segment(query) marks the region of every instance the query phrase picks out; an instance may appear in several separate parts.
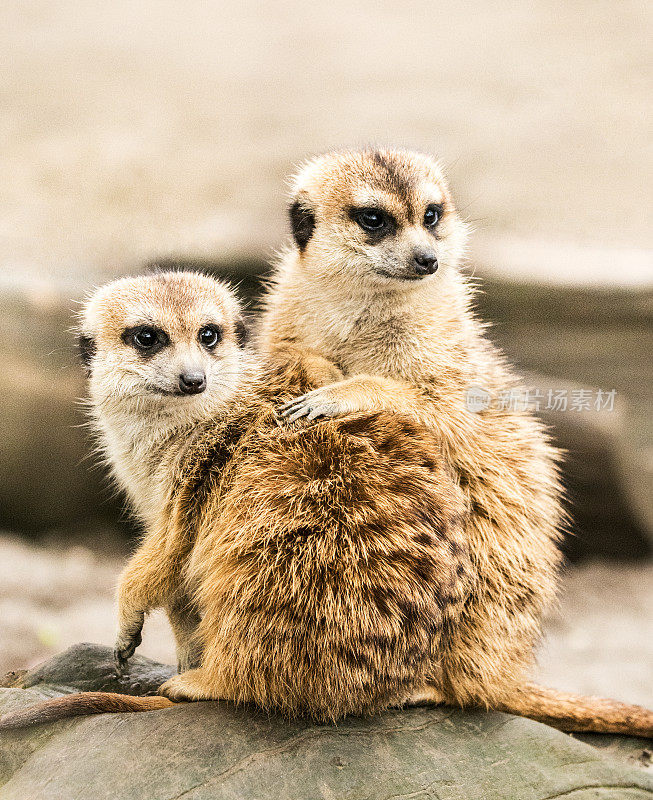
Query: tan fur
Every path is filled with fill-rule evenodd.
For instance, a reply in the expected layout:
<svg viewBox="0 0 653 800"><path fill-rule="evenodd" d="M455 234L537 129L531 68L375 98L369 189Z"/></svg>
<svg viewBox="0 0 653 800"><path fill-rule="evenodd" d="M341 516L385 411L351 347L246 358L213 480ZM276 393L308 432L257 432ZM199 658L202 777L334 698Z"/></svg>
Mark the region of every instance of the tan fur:
<svg viewBox="0 0 653 800"><path fill-rule="evenodd" d="M204 654L201 668L169 680L162 690L173 700L224 697L295 715L308 713L319 719L336 719L348 714L370 713L408 700L414 691L439 674L438 652L458 617L469 588L470 563L462 533L465 508L461 495L442 466L438 443L413 421L381 413L363 414L291 430L277 426L271 407L245 436L239 458L222 478L221 491L210 491L197 520L197 543L188 564L187 581L198 588L198 604L203 614L199 634Z"/></svg>
<svg viewBox="0 0 653 800"><path fill-rule="evenodd" d="M461 535L466 508L461 493L441 465L440 444L415 421L377 412L290 430L278 424L272 402L310 388L304 366L287 363L279 374L262 374L250 354L241 351L240 394L221 399L205 419L167 441L164 459L151 478L169 492L162 513L124 573L119 594L122 625L119 646L133 637L132 617L164 602L170 593L190 597L203 618L193 642L202 657L201 666L167 682L162 689L173 700L223 698L323 719L336 719L348 713L371 712L403 701L438 672L438 647L459 614L469 588L471 574L467 547ZM166 313L182 314L175 302ZM90 384L105 379L94 371Z"/></svg>
<svg viewBox="0 0 653 800"><path fill-rule="evenodd" d="M469 380L495 391L513 382L468 311L466 291L450 251L442 244L438 290L428 301L427 283L405 290L372 277L372 284L352 300L340 285L342 322L358 307L337 358L313 340L304 348L300 328L268 347L279 367L268 370L235 342L236 303L221 284L191 274L160 276L165 289L157 295L147 277L109 286L88 304L82 323L82 334L99 342L91 365L91 392L103 444L146 527L144 542L124 571L119 592L118 657L124 661L138 644L145 613L160 604L167 608L179 639L182 665L199 665L166 682L159 691L172 700L230 699L324 720L377 711L390 705L424 701L482 705L521 713L573 730L627 730L631 734L650 735L653 715L644 709L566 696L524 683L543 608L553 595L558 561L558 489L553 454L536 422L525 414L495 410L476 417L463 410L463 391ZM206 394L191 398L152 396L147 387L169 374L179 355L196 349L196 330L209 312L196 316L195 281L225 332L224 342L207 362L210 381ZM148 312L173 332L170 354L145 364L121 346L119 332L133 305L156 298ZM338 419L278 425L274 406L335 379L340 380L319 403ZM267 318L304 323L312 315L315 329L336 318L336 310L307 305L280 309L271 298ZM88 703L89 713L116 710L110 695ZM123 320L106 339L103 334L124 299ZM51 708L41 719L38 708L30 716L31 723L57 718ZM384 345L390 351L388 375L380 370ZM303 271L310 246L294 266ZM81 714L83 699L69 702ZM360 334L365 347L357 353L355 343ZM375 368L357 369L368 358ZM457 228L451 205L448 224Z"/></svg>
<svg viewBox="0 0 653 800"><path fill-rule="evenodd" d="M230 333L237 308L224 287L213 281L205 299L206 279L192 274L120 281L100 291L86 306L80 331L97 345L89 366L94 413L108 458L119 463L118 478L132 494L146 529L145 539L123 573L119 590L119 631L116 651L125 660L138 644L145 613L157 606L177 606L184 630L177 631L183 664L201 663L166 683L161 690L175 700L217 698L253 703L291 715L308 714L320 719L336 719L351 713L369 713L406 701L439 676L439 653L453 630L471 586L471 563L463 533L467 504L444 465L438 440L413 419L383 412L364 413L314 425L279 426L273 405L311 387L304 365L287 362L281 372L264 372L251 352L237 347ZM155 395L147 390L195 347L196 329L208 317L226 327L225 340L210 358L207 397L185 398ZM122 341L122 330L144 315L171 334L169 352L144 361ZM83 698L74 697L44 708L43 721L83 712ZM198 283L207 306L202 314L182 300ZM97 712L103 700L89 697L88 713ZM105 696L105 711L118 710L111 695ZM229 383L221 380L222 368L234 377ZM28 719L40 721L38 708ZM202 617L197 631L191 619Z"/></svg>
<svg viewBox="0 0 653 800"><path fill-rule="evenodd" d="M366 151L329 154L311 161L294 181L291 212L297 244L281 256L267 300L261 330L261 348L280 365L299 359L310 373L315 362L320 366L312 377L321 387L283 409L289 419L326 417L381 409L411 416L435 434L471 509L465 533L475 571L475 584L455 631L440 650L441 673L433 689L450 703L507 709L576 730L613 730L619 714L630 732L647 736L653 717L647 710L613 706L612 723L605 722L605 701L573 700L549 690L526 688L524 678L530 668L543 612L555 595L560 558L558 544L562 519L555 453L538 422L530 414L496 406L476 415L465 409L467 387L482 386L496 400L519 385L500 355L488 341L470 308L472 291L459 270L466 230L457 213L440 167L426 156L400 151ZM392 232L380 239L368 235L356 221L351 210L364 207L383 209L395 219ZM415 281L413 254L426 248L438 256L437 273ZM440 204L442 215L434 230L424 226L424 212L429 204ZM337 382L323 381L329 364L343 376ZM307 239L306 220L314 226Z"/></svg>

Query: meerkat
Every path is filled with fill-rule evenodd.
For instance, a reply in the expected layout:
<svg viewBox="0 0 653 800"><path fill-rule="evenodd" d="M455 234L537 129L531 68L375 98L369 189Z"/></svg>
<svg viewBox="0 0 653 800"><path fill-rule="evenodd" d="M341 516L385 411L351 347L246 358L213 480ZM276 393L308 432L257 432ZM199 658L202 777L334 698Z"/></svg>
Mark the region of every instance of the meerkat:
<svg viewBox="0 0 653 800"><path fill-rule="evenodd" d="M374 409L410 416L436 434L471 511L465 525L476 580L455 631L442 643L439 678L433 685L434 697L459 706L479 705L531 717L566 730L614 731L652 735L653 713L611 701L564 694L529 683L526 679L540 633L540 619L555 596L561 559L559 548L563 518L556 452L533 415L497 402L478 414L466 410L466 391L480 386L496 400L514 390L518 382L502 356L488 340L472 309L472 288L460 270L468 229L456 209L441 167L426 155L394 150L333 152L310 161L293 181L290 211L293 243L280 258L265 301L259 339L261 352L281 366L300 361L316 388L281 406L280 413L287 420L321 420Z"/></svg>
<svg viewBox="0 0 653 800"><path fill-rule="evenodd" d="M199 620L190 598L177 591L171 591L168 581L180 568L177 551L167 553L164 540L156 537L171 501L165 477L174 469L175 450L168 443L185 436L201 421L220 414L228 403L247 397L249 384L257 374L258 362L251 351L242 348L246 335L240 309L233 295L206 275L173 273L156 273L143 279L122 279L96 292L84 308L83 332L79 335L80 353L89 375L89 408L99 448L119 487L125 491L133 512L148 534L148 544L162 547L162 566L168 554L170 563L163 567L150 591L166 598L165 606L176 639L179 669L186 669L194 663L190 639ZM123 663L132 653L136 642L128 634L142 624L140 615L128 621L119 619L119 628L129 640L129 646L119 639L116 646L117 659ZM120 613L127 614L127 604L119 603ZM148 557L141 550L135 558Z"/></svg>
<svg viewBox="0 0 653 800"><path fill-rule="evenodd" d="M445 466L436 437L413 419L383 412L355 414L314 425L279 426L275 411L278 402L310 387L304 366L285 364L282 373L266 369L239 333L240 310L233 296L219 281L194 273L164 273L116 281L97 291L83 308L80 343L89 373L91 411L105 457L143 524L145 537L120 579L116 658L121 667L138 646L145 615L155 607L167 608L177 639L183 673L163 684L160 697L136 697L100 692L66 695L0 719L0 730L90 713L154 710L171 706L173 700L226 699L322 720L375 712L392 705L419 701L439 677L439 651L460 615L472 581L471 561L463 533L467 507L462 493Z"/></svg>
<svg viewBox="0 0 653 800"><path fill-rule="evenodd" d="M301 419L289 427L278 427L275 403L313 386L309 372L317 369L323 377L338 370L311 358L310 368L286 355L282 371L266 370L241 340L238 305L222 285L201 275L172 273L119 281L99 291L85 307L80 342L89 369L93 412L105 454L145 525L145 540L126 568L119 586L119 632L115 652L121 665L137 647L145 614L155 606L193 611L175 633L189 663L200 663L162 685L160 698L92 692L58 698L1 718L0 731L82 714L162 709L172 705L171 700L229 699L325 720L408 702L445 702L451 698L445 655L457 646L466 609L478 592L478 557L473 562L469 548L468 501L450 471L436 434L408 415L383 412L361 412L307 426ZM573 729L616 730L650 736L653 718L646 710L605 701L600 716L596 700L581 720L577 698L555 695L558 711L565 698L571 709L564 719ZM562 728L560 711L549 720Z"/></svg>

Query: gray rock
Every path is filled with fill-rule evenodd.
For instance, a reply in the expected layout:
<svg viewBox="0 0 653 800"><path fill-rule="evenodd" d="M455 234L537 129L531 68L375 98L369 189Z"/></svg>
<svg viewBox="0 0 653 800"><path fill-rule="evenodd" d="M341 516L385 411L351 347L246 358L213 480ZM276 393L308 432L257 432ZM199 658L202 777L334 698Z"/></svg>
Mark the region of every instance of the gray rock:
<svg viewBox="0 0 653 800"><path fill-rule="evenodd" d="M161 684L170 678L176 671L173 667L160 664L150 659L135 655L130 661L125 673L119 678L116 674L112 651L104 646L86 643L76 645L29 671L19 679L18 685L22 688L41 688L45 686L57 688L61 694L79 691L105 691L136 695L154 695Z"/></svg>
<svg viewBox="0 0 653 800"><path fill-rule="evenodd" d="M390 711L369 719L350 719L336 726L285 720L249 707L236 708L225 702L203 702L140 714L101 715L62 721L56 724L0 734L0 800L60 800L74 797L113 800L268 800L338 798L353 800L395 800L401 798L457 800L542 800L563 797L578 800L642 800L653 797L653 776L628 761L620 750L608 746L616 737L602 737L601 749L534 722L501 714L423 707ZM29 705L64 688L119 688L123 692L141 687L151 692L159 678L169 676L171 669L142 658L135 659L126 682L112 684L109 648L81 644L21 677L24 688L0 688L0 712ZM641 754L645 742L636 742Z"/></svg>

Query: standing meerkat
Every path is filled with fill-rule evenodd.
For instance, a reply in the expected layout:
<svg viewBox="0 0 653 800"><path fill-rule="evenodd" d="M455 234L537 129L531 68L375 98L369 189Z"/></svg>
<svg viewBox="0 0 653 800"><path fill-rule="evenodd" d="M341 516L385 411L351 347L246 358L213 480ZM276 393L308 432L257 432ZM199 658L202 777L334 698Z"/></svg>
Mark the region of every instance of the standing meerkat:
<svg viewBox="0 0 653 800"><path fill-rule="evenodd" d="M155 550L162 569L150 575L150 607L164 605L176 638L179 669L187 669L198 660L190 644L199 619L191 598L182 592L180 576L184 555L191 551L192 539L186 540L183 551L168 547L165 529L173 506L181 501L171 492L183 443L202 420L224 417L226 407L237 414L241 403L248 403L260 374L260 361L245 345L245 330L238 303L231 292L211 278L197 273L161 272L138 278L123 278L97 290L84 307L79 339L80 352L89 376L89 411L100 451L118 486L125 492L132 510L146 532L145 544L129 565L132 573L137 571L141 558L149 565ZM139 642L144 609L128 618L130 603L120 601L119 637L116 646L116 659L124 664ZM121 592L129 591L128 570L121 582Z"/></svg>
<svg viewBox="0 0 653 800"><path fill-rule="evenodd" d="M393 150L330 153L309 162L294 180L290 212L294 244L280 259L265 303L260 338L262 352L282 366L300 360L316 388L283 405L280 412L288 421L322 419L374 409L407 414L435 432L471 510L465 529L476 579L454 634L443 644L440 680L433 684L434 697L458 705L480 705L531 717L564 729L652 733L653 714L605 700L577 697L527 683L543 612L554 598L561 559L558 545L562 518L556 454L538 422L528 413L495 404L478 414L466 410L466 391L480 386L497 399L519 384L471 311L472 289L459 270L467 229L457 212L440 166L425 155Z"/></svg>
<svg viewBox="0 0 653 800"><path fill-rule="evenodd" d="M240 313L235 299L220 282L194 273L165 273L117 281L99 290L83 308L80 343L89 369L91 408L103 452L145 528L144 540L122 574L118 594L120 623L115 655L122 666L138 646L145 613L161 605L169 611L184 672L165 683L160 692L176 700L228 699L328 721L420 699L439 675L439 651L455 625L471 586L471 565L464 537L465 500L445 466L436 437L410 418L377 411L292 429L277 424L275 402L310 387L301 363L279 375L266 371L239 335ZM2 718L0 730L90 713L151 710L173 705L166 697L134 697L98 692L62 697Z"/></svg>

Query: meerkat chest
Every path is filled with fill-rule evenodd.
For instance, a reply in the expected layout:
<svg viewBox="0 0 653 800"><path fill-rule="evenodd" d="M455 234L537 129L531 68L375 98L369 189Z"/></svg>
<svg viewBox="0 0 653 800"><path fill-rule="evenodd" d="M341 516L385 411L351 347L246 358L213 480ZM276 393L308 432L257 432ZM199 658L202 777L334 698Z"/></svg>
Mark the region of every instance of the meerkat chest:
<svg viewBox="0 0 653 800"><path fill-rule="evenodd" d="M400 313L379 317L365 310L338 329L332 329L326 343L329 352L324 354L339 366L346 375L368 373L396 377L406 377L419 354L419 343L415 340L409 315Z"/></svg>
<svg viewBox="0 0 653 800"><path fill-rule="evenodd" d="M110 425L103 430L103 450L118 483L128 496L137 514L146 522L155 515L161 505L166 488L165 484L157 477L159 458L152 452L153 448L144 446L139 435L140 431L133 431L129 436L129 431L121 430L117 433Z"/></svg>

